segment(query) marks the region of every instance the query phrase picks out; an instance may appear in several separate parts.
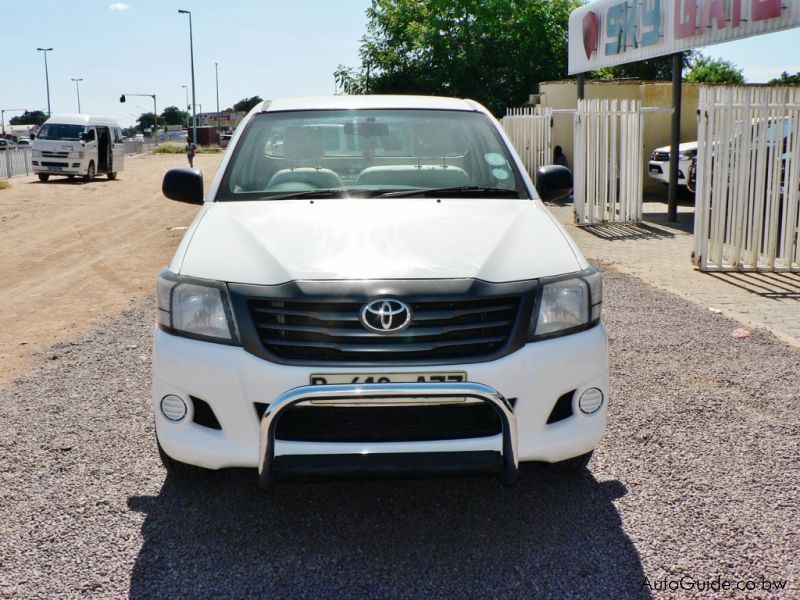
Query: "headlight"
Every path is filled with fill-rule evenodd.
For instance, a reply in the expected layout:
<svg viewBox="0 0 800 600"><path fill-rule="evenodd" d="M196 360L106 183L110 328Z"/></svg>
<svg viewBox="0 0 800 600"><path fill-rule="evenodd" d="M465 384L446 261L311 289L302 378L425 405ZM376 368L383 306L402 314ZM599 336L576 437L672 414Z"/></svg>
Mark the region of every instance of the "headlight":
<svg viewBox="0 0 800 600"><path fill-rule="evenodd" d="M78 151L76 152L71 152L69 156L70 158L75 159L83 159L84 157L84 152L82 151Z"/></svg>
<svg viewBox="0 0 800 600"><path fill-rule="evenodd" d="M602 281L600 272L595 268L591 268L571 276L565 276L543 280L534 312L530 321L528 340L533 341L577 332L596 325L600 321L602 301Z"/></svg>
<svg viewBox="0 0 800 600"><path fill-rule="evenodd" d="M692 159L696 155L696 151L688 151L684 152L680 152L679 155L679 159L688 160Z"/></svg>
<svg viewBox="0 0 800 600"><path fill-rule="evenodd" d="M226 343L237 343L236 330L229 304L227 290L224 283L220 282L179 277L165 269L159 276L157 284L158 323L164 329L177 335Z"/></svg>

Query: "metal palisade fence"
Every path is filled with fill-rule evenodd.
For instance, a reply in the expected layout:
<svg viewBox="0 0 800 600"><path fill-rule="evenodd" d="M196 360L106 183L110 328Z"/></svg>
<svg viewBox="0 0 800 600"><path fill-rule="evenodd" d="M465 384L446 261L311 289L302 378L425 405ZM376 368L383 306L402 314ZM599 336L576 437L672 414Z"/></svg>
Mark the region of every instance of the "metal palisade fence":
<svg viewBox="0 0 800 600"><path fill-rule="evenodd" d="M552 109L545 107L528 107L507 109L507 114L502 120L502 125L530 176L535 180L537 172L540 166L552 163Z"/></svg>
<svg viewBox="0 0 800 600"><path fill-rule="evenodd" d="M15 149L13 150L7 150L0 152L0 178L8 178L20 175L29 175L33 172L31 161L32 153L30 149Z"/></svg>
<svg viewBox="0 0 800 600"><path fill-rule="evenodd" d="M776 87L708 87L700 89L697 167L694 263L703 271L737 270L744 271L800 271L800 248L798 244L798 197L800 193L800 88Z"/></svg>
<svg viewBox="0 0 800 600"><path fill-rule="evenodd" d="M575 224L580 225L592 225L604 223L639 223L642 218L642 200L643 184L642 115L640 103L635 100L621 100L596 99L578 101L578 108L574 115L574 196Z"/></svg>

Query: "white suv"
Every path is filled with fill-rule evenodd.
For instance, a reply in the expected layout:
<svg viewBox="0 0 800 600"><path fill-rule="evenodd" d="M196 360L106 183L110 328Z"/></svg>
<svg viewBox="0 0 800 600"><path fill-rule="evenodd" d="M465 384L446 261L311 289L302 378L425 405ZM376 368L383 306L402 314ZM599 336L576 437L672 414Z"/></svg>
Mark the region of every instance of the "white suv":
<svg viewBox="0 0 800 600"><path fill-rule="evenodd" d="M402 474L495 472L506 485L514 482L520 461L555 463L561 468L584 468L605 430L609 388L606 332L600 320L601 278L543 204L503 131L487 109L469 100L406 96L338 97L266 101L255 107L237 129L204 203L201 172L186 168L169 170L162 188L168 198L203 205L170 264L158 277L158 327L154 346L152 395L160 453L167 470L176 475L229 467L257 467L263 488L277 479ZM537 182L543 199L565 197L571 190L571 174L562 166L542 167Z"/></svg>
<svg viewBox="0 0 800 600"><path fill-rule="evenodd" d="M648 174L650 178L661 182L667 185L669 184L669 170L671 146L665 146L653 150L648 166ZM679 144L679 156L678 185L686 187L688 183L689 170L693 160L697 154L698 143L694 141Z"/></svg>

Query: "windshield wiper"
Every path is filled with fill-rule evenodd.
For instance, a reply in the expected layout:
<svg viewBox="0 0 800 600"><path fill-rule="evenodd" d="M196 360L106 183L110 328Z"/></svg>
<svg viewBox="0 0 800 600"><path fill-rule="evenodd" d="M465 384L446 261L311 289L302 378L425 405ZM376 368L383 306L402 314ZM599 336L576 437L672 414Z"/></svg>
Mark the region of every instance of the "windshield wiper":
<svg viewBox="0 0 800 600"><path fill-rule="evenodd" d="M256 200L275 200L288 199L311 198L335 198L344 197L348 194L348 190L344 189L314 189L312 190L304 190L291 192L281 193L270 195L259 196Z"/></svg>
<svg viewBox="0 0 800 600"><path fill-rule="evenodd" d="M461 194L468 196L494 196L499 195L509 197L519 197L519 191L512 189L481 186L455 186L457 187L433 188L420 188L412 190L406 190L382 193L374 197L382 198L422 196L420 197L439 196L449 196Z"/></svg>

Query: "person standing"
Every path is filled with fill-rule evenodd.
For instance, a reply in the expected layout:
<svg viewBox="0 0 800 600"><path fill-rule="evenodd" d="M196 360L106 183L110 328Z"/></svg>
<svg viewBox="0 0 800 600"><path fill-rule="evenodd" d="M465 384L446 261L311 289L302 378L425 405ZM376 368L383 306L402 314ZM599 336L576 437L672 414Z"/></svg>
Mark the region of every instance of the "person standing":
<svg viewBox="0 0 800 600"><path fill-rule="evenodd" d="M188 160L191 169L193 167L193 161L196 151L196 147L190 138L187 138L187 143L185 147Z"/></svg>
<svg viewBox="0 0 800 600"><path fill-rule="evenodd" d="M554 151L553 164L560 165L569 168L568 160L566 156L563 152L561 145L555 145Z"/></svg>

